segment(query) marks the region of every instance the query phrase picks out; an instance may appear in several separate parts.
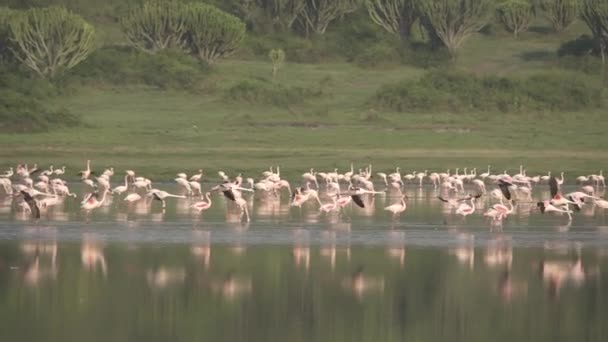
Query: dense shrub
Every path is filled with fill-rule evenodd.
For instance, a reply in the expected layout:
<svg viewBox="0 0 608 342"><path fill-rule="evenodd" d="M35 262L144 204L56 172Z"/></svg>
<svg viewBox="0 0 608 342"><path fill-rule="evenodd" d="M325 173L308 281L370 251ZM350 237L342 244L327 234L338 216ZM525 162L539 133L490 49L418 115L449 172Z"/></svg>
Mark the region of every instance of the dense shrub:
<svg viewBox="0 0 608 342"><path fill-rule="evenodd" d="M601 58L593 55L588 55L579 57L575 56L566 56L562 57L557 60L557 66L561 68L575 71L579 71L591 75L597 75L602 69L602 63Z"/></svg>
<svg viewBox="0 0 608 342"><path fill-rule="evenodd" d="M147 85L163 89L196 89L202 84L211 71L206 64L191 56L185 55L179 51L165 50L154 55L140 52L128 47L115 47L102 48L96 51L85 61L74 69L70 76L71 80L77 80L84 83L98 83L116 85L139 84Z"/></svg>
<svg viewBox="0 0 608 342"><path fill-rule="evenodd" d="M585 56L593 53L596 46L594 38L588 35L583 35L574 40L563 43L558 50L558 57L569 56Z"/></svg>
<svg viewBox="0 0 608 342"><path fill-rule="evenodd" d="M279 107L286 107L290 105L299 104L304 102L308 99L321 96L323 95L323 91L319 89L310 89L299 87L288 87L278 84L255 80L246 80L238 83L227 90L224 97L228 100L239 101L243 101L255 104L264 104L273 105Z"/></svg>
<svg viewBox="0 0 608 342"><path fill-rule="evenodd" d="M424 68L431 68L445 66L449 64L452 58L446 48L440 47L432 47L429 43L421 42L414 42L409 44L406 48L400 50L402 57L402 62L407 65Z"/></svg>
<svg viewBox="0 0 608 342"><path fill-rule="evenodd" d="M54 85L43 79L27 74L15 71L16 67L3 65L0 69L0 133L22 133L46 131L53 128L79 125L81 121L79 116L70 113L64 109L56 109L48 104L58 93Z"/></svg>
<svg viewBox="0 0 608 342"><path fill-rule="evenodd" d="M593 80L579 75L565 72L547 72L534 75L527 78L479 77L462 72L454 71L435 70L426 74L420 79L414 81L410 80L382 87L373 98L372 102L381 107L401 112L422 112L443 110L451 112L474 111L488 111L515 112L528 110L555 111L573 111L601 107L602 103L601 89Z"/></svg>

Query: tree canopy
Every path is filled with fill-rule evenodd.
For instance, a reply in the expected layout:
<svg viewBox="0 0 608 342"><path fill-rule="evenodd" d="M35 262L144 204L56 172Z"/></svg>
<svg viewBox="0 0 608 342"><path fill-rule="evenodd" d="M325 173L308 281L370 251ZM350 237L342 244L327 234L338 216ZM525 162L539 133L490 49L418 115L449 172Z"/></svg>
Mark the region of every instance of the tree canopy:
<svg viewBox="0 0 608 342"><path fill-rule="evenodd" d="M40 75L51 79L58 75L61 71L72 68L85 59L95 49L95 32L93 26L89 24L81 17L62 7L50 7L46 8L32 8L24 12L17 11L12 14L9 23L11 38L15 46L14 51L15 57L21 61L28 67Z"/></svg>

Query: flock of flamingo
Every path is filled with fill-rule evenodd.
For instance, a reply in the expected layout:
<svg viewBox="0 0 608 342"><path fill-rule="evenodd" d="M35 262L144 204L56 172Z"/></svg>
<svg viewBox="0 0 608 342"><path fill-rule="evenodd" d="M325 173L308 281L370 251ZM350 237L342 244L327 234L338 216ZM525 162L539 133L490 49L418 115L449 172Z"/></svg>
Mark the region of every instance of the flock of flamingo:
<svg viewBox="0 0 608 342"><path fill-rule="evenodd" d="M372 172L371 164L355 173L352 163L348 172L339 173L337 169L331 172L316 172L312 169L302 175L301 186L294 187L286 180L281 178L280 167L269 167L258 181L238 175L232 178L222 171L217 172L217 181L207 191L203 191L203 169L189 177L184 172L176 174L175 181L180 193L172 194L154 187L150 179L138 175L132 170L126 170L123 181L117 187L110 186L115 169L109 168L100 173L94 172L88 159L85 169L78 173L84 188L80 206L87 214L96 209L111 204L110 197L118 198L127 203L144 202L150 204L155 200L161 203L163 211L169 198L191 198L191 210L205 211L213 205L210 193L221 192L239 213L239 220L251 221L247 201L243 194L248 192L276 198L285 190L289 193L291 206L301 208L306 203L316 203L321 213L338 213L348 206L354 206L363 209L369 206L369 197L389 194L398 201L383 208L391 214L394 220L407 209L408 198L403 191L407 185L422 187L425 182L430 183L438 194L437 198L456 214L465 217L477 212L476 201L483 196L487 196L495 202L482 214L494 222L501 222L513 213L517 200L532 202L532 187L545 182L550 190L550 196L536 201L536 208L542 213L552 212L564 214L571 220L573 213L588 205L608 209L608 201L595 194L605 189L604 173L576 177L576 181L581 185L579 190L563 194L560 187L564 182L564 172L557 178L549 173L545 175L529 176L521 165L518 174L510 175L506 172L493 174L489 165L486 172L477 175L477 169L451 172L413 172L402 175L398 166L393 173ZM37 219L49 208L62 203L69 197L79 197L70 190L68 182L59 177L66 174L66 168L55 169L51 166L44 170L35 165L19 164L16 168L12 167L0 176L0 199L4 199L1 205L12 206L18 211L31 214L32 218ZM496 187L490 191L486 190L486 184L492 184ZM375 189L380 182L383 189Z"/></svg>

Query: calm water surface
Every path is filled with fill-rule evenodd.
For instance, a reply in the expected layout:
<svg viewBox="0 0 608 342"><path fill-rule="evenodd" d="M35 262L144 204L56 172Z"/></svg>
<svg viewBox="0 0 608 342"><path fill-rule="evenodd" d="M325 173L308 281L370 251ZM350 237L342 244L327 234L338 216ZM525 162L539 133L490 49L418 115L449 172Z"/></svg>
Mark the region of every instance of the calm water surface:
<svg viewBox="0 0 608 342"><path fill-rule="evenodd" d="M9 199L0 203L0 318L3 341L454 341L608 341L608 317L608 225L603 211L588 204L570 223L565 216L539 214L532 203L518 202L516 213L500 226L484 220L480 213L463 219L436 199L437 193L429 188L408 190L408 210L396 221L381 208L398 200L394 194L366 198L368 209L348 208L341 214L318 214L317 205L305 205L302 209L289 207L286 194L282 199L258 194L249 198L252 222L240 222L238 211L217 194L211 209L200 214L190 209L190 200L169 201L164 213L159 203L127 205L119 199L88 216L79 210L79 200L68 199L63 205L50 208L37 223L17 211ZM490 202L483 198L479 206L486 209ZM534 198L548 196L543 192L535 192Z"/></svg>

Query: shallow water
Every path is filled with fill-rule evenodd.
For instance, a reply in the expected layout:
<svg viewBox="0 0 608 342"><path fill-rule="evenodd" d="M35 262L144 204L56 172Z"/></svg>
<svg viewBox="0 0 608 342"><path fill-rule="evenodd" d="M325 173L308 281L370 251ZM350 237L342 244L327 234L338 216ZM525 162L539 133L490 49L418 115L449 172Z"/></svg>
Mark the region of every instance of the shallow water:
<svg viewBox="0 0 608 342"><path fill-rule="evenodd" d="M539 214L531 201L519 200L514 214L501 224L493 224L480 216L491 201L482 197L479 212L464 219L453 214L430 187L408 189L408 210L395 220L382 208L397 201L397 193L366 198L367 209L347 207L343 214L319 214L316 204L305 205L302 209L289 207L286 193L280 199L273 196L247 195L252 222L240 221L239 211L217 194L212 197L213 207L200 214L190 209L190 200L172 200L163 212L159 202L127 206L121 199L88 215L79 210L79 200L67 199L63 205L50 208L37 223L18 211L8 199L0 209L0 315L4 339L19 341L356 341L608 341L608 306L607 285L608 226L603 210L587 204L570 223L566 216ZM548 194L536 190L534 199L545 198Z"/></svg>

